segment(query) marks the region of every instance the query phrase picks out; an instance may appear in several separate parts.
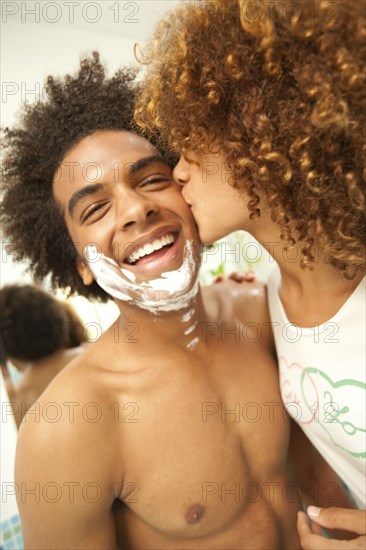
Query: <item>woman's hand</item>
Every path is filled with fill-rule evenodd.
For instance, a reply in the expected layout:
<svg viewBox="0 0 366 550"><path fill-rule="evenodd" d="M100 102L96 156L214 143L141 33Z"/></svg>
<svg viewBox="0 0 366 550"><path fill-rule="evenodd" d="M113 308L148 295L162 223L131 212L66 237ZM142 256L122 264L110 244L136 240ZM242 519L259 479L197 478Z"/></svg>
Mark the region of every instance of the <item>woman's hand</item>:
<svg viewBox="0 0 366 550"><path fill-rule="evenodd" d="M301 545L304 550L342 550L365 549L366 545L366 510L359 510L333 507L329 508L318 508L310 505L307 510L308 515L313 523L309 524L308 518L304 512L299 512L297 526ZM326 538L321 535L321 527L329 529L341 529L355 534L355 538L348 540L338 540L331 538Z"/></svg>
<svg viewBox="0 0 366 550"><path fill-rule="evenodd" d="M228 279L238 283L241 283L245 281L247 282L251 282L255 281L255 272L251 269L246 270L248 271L242 272L235 272L231 273L228 277ZM221 275L217 275L214 281L216 283L223 282L221 281L227 280Z"/></svg>

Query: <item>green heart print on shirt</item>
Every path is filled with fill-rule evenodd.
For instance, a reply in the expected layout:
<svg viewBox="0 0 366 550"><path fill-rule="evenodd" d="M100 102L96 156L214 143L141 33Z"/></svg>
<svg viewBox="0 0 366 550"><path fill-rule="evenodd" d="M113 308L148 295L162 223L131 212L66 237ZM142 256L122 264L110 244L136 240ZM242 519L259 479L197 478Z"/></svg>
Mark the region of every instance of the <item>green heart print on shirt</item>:
<svg viewBox="0 0 366 550"><path fill-rule="evenodd" d="M334 445L341 448L352 456L360 458L366 458L365 443L365 398L366 384L360 381L351 379L344 379L334 382L329 376L319 369L309 367L304 369L301 378L301 389L304 402L310 411L314 411L316 404L311 402L311 398L314 394L313 384L316 386L319 398L318 409L319 413L315 419L330 438Z"/></svg>

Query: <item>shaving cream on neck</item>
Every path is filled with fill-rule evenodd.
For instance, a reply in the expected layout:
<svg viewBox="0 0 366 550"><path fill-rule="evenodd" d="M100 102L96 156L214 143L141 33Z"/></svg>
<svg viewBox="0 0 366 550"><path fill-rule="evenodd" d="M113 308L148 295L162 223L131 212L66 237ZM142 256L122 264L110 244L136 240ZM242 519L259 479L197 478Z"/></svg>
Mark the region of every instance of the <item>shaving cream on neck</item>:
<svg viewBox="0 0 366 550"><path fill-rule="evenodd" d="M88 265L100 287L115 299L131 303L154 314L162 312L178 311L188 307L197 294L199 287L198 277L199 263L197 256L194 252L194 241L187 241L184 248L183 262L179 269L163 273L159 278L145 282L135 283L136 277L132 272L119 266L113 259L98 253L95 246L86 246L85 251Z"/></svg>

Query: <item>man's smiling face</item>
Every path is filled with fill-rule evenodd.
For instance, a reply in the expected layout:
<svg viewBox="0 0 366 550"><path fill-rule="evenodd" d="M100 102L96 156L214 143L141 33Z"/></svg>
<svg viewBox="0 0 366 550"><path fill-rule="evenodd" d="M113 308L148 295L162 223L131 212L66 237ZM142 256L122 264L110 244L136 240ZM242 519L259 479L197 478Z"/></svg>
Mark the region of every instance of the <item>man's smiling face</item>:
<svg viewBox="0 0 366 550"><path fill-rule="evenodd" d="M67 152L54 179L53 190L55 200L62 210L66 225L80 258L85 258L85 247L93 245L106 256L114 259L119 266L130 271L138 281L148 281L160 277L161 273L177 269L182 265L184 248L187 241L192 241L199 249L199 238L191 213L181 194L180 187L173 181L170 167L147 140L130 132L105 130L96 132L82 140ZM85 264L79 263L79 270L85 284L90 284L94 277Z"/></svg>

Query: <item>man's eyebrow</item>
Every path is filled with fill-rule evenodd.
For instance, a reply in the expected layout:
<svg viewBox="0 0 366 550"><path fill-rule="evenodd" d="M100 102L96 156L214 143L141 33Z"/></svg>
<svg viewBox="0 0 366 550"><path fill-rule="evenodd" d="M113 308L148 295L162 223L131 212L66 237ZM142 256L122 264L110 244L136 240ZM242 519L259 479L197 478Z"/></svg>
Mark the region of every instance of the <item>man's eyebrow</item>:
<svg viewBox="0 0 366 550"><path fill-rule="evenodd" d="M74 212L75 208L80 200L85 197L93 194L103 189L104 186L100 183L95 183L82 188L77 191L72 195L68 204L68 211L71 218Z"/></svg>
<svg viewBox="0 0 366 550"><path fill-rule="evenodd" d="M155 163L159 163L169 167L170 168L168 161L162 157L158 155L152 155L152 156L141 158L134 162L127 165L126 175L130 177L134 175L137 172Z"/></svg>

